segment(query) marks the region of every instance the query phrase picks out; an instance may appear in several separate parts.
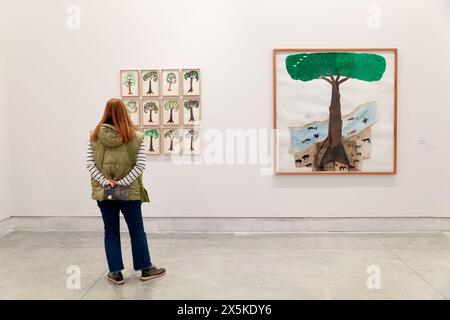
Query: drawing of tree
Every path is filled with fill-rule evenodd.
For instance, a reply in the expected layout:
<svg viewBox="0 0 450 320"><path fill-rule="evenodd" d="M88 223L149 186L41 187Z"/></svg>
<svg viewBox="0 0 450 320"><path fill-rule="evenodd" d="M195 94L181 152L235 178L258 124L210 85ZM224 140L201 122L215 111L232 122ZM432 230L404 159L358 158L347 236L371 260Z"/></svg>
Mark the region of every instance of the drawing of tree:
<svg viewBox="0 0 450 320"><path fill-rule="evenodd" d="M150 72L146 72L143 76L143 80L146 81L148 80L149 84L148 90L147 94L151 94L155 93L152 90L152 81L155 82L159 81L158 80L158 72L156 71L148 71Z"/></svg>
<svg viewBox="0 0 450 320"><path fill-rule="evenodd" d="M124 74L123 79L123 85L127 87L128 89L128 94L130 95L133 93L131 88L133 87L131 86L135 86L136 82L136 74L133 72L128 72Z"/></svg>
<svg viewBox="0 0 450 320"><path fill-rule="evenodd" d="M193 122L195 121L194 117L194 113L193 112L194 108L199 108L199 101L197 100L188 100L184 102L184 108L189 111L190 115L188 122Z"/></svg>
<svg viewBox="0 0 450 320"><path fill-rule="evenodd" d="M199 79L199 75L198 71L194 70L192 70L184 74L184 79L187 80L189 79L190 81L190 89L186 92L193 92L193 82L194 78L198 83Z"/></svg>
<svg viewBox="0 0 450 320"><path fill-rule="evenodd" d="M145 135L149 137L150 141L149 151L151 152L155 152L154 148L153 147L153 142L154 138L156 141L159 137L159 133L158 130L155 129L145 130Z"/></svg>
<svg viewBox="0 0 450 320"><path fill-rule="evenodd" d="M193 144L194 141L198 139L199 136L199 132L196 130L192 129L188 131L187 132L185 136L188 139L190 139L190 151L194 151Z"/></svg>
<svg viewBox="0 0 450 320"><path fill-rule="evenodd" d="M166 78L166 82L170 84L169 85L168 91L172 91L171 88L172 84L175 84L177 81L177 77L175 73L169 72L171 73L168 73Z"/></svg>
<svg viewBox="0 0 450 320"><path fill-rule="evenodd" d="M174 100L169 100L164 103L164 108L165 110L170 112L170 115L168 120L167 123L174 123L173 116L173 110L178 111L179 108L178 101Z"/></svg>
<svg viewBox="0 0 450 320"><path fill-rule="evenodd" d="M178 129L171 129L167 131L166 131L164 135L165 138L169 138L170 141L168 150L170 151L174 151L173 144L174 139L178 139L179 135Z"/></svg>
<svg viewBox="0 0 450 320"><path fill-rule="evenodd" d="M148 122L150 123L154 123L153 122L152 116L153 112L157 113L159 109L157 103L153 101L149 101L144 104L144 113L149 113L149 118Z"/></svg>
<svg viewBox="0 0 450 320"><path fill-rule="evenodd" d="M386 64L385 58L377 54L342 52L322 52L318 53L300 53L287 56L285 63L287 71L293 80L308 81L319 79L326 81L331 87L331 100L329 108L329 114L328 135L327 139L322 146L325 151L322 157L317 162L319 168L323 168L326 164L339 162L346 165L349 165L348 157L344 148L342 134L342 123L340 86L346 81L350 79L354 79L371 82L380 80L385 72Z"/></svg>
<svg viewBox="0 0 450 320"><path fill-rule="evenodd" d="M129 113L130 114L136 113L138 110L137 101L133 100L130 100L125 103L127 110Z"/></svg>

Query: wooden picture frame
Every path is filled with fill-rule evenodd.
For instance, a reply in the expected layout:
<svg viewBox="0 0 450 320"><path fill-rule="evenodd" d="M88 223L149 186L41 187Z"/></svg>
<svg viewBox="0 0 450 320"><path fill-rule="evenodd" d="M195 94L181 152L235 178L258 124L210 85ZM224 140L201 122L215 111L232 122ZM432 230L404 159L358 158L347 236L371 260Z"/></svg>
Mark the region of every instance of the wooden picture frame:
<svg viewBox="0 0 450 320"><path fill-rule="evenodd" d="M140 97L140 74L139 70L135 69L131 69L129 70L120 70L120 81L121 95L123 98Z"/></svg>
<svg viewBox="0 0 450 320"><path fill-rule="evenodd" d="M201 128L199 127L183 127L182 130L183 152L186 155L199 155L201 154L202 146L202 139Z"/></svg>
<svg viewBox="0 0 450 320"><path fill-rule="evenodd" d="M273 49L273 91L274 118L273 126L275 130L274 149L274 170L276 175L287 174L376 174L395 175L397 171L397 101L398 53L396 48L329 48L325 49ZM323 128L330 117L321 119L315 114L311 116L305 113L300 126L286 125L286 114L299 114L298 110L292 113L286 112L286 107L292 109L292 98L280 98L289 96L287 89L281 86L294 86L293 81L304 82L317 79L332 84L332 92L336 84L338 89L347 79L369 81L373 84L377 81L382 82L385 95L375 101L355 105L352 112L342 112L340 118L343 123L340 130L331 131L334 135L329 139L336 143L336 132L341 132L343 148L338 145L331 149L327 131L325 135L320 136L318 127ZM384 71L380 67L375 71L380 74L371 76L366 79L361 75L359 80L357 75L339 71L338 61L334 65L334 71L327 74L318 73L316 67L310 59L319 56L312 53L327 53L323 56L331 57L330 53L364 53L363 58L356 58L351 62L361 64L368 57L374 61L373 65L382 66L384 61ZM387 130L376 137L383 137L390 136L385 145L392 146L392 151L387 151L390 147L374 149L373 144L372 132L378 130ZM374 153L380 157L376 165L372 160L370 167L375 168L378 164L381 169L363 170L363 165L358 169L355 164L375 157ZM377 112L373 120L368 119L373 114L372 110L378 110L378 104L385 108L383 119L388 119L389 123L385 124L379 118ZM350 131L352 121L356 121L357 126L370 121L375 121L359 130L345 132L346 124L346 120ZM304 142L308 145L311 151L303 155L297 146ZM370 142L370 148L367 153L352 152L360 147L366 147ZM331 102L334 109L339 102L339 113L341 109L342 98ZM314 144L307 133L308 128L315 138L317 134L317 140ZM329 101L325 107L322 103L319 108L331 108ZM382 129L375 127L378 121L382 122ZM303 99L299 105L308 105ZM292 96L303 97L298 92ZM332 122L336 123L336 111ZM341 162L337 161L336 154L340 157ZM288 131L289 135L284 134L284 130ZM293 162L289 163L290 154ZM361 114L370 115L363 118ZM280 84L276 81L280 76ZM280 145L283 151L280 155ZM307 127L309 120L311 125Z"/></svg>
<svg viewBox="0 0 450 320"><path fill-rule="evenodd" d="M163 135L163 153L166 155L181 155L182 151L182 129L179 127L175 127L171 128L163 127L162 131Z"/></svg>
<svg viewBox="0 0 450 320"><path fill-rule="evenodd" d="M123 98L122 101L123 101L132 121L134 126L140 126L142 125L141 114L141 99L137 98Z"/></svg>
<svg viewBox="0 0 450 320"><path fill-rule="evenodd" d="M142 125L145 126L161 126L162 111L163 113L161 100L157 98L143 98L141 102Z"/></svg>
<svg viewBox="0 0 450 320"><path fill-rule="evenodd" d="M170 127L177 126L179 126L181 122L182 114L182 109L181 100L177 97L173 97L175 98L166 98L162 99L161 105L162 111L162 125Z"/></svg>
<svg viewBox="0 0 450 320"><path fill-rule="evenodd" d="M161 154L163 137L162 134L162 129L159 127L155 127L143 126L142 131L144 135L144 140L146 147L146 154L151 155L159 155Z"/></svg>
<svg viewBox="0 0 450 320"><path fill-rule="evenodd" d="M141 96L144 98L151 98L160 96L161 86L161 73L159 69L141 69L140 72Z"/></svg>
<svg viewBox="0 0 450 320"><path fill-rule="evenodd" d="M186 126L192 126L199 125L201 121L201 110L202 108L201 101L200 97L193 96L191 97L185 97L182 99L183 119L182 123Z"/></svg>
<svg viewBox="0 0 450 320"><path fill-rule="evenodd" d="M178 69L161 69L161 91L163 97L177 97L181 95L181 85L180 70Z"/></svg>
<svg viewBox="0 0 450 320"><path fill-rule="evenodd" d="M181 74L182 88L182 92L183 96L187 97L188 96L198 96L198 98L201 94L201 72L199 68L192 68L188 69L184 68L186 69L182 69Z"/></svg>

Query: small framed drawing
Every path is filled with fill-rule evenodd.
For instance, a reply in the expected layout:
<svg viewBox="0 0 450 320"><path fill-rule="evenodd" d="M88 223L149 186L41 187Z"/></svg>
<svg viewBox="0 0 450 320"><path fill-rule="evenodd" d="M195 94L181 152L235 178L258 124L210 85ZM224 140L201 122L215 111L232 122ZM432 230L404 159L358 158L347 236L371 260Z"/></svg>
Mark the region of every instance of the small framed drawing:
<svg viewBox="0 0 450 320"><path fill-rule="evenodd" d="M197 155L201 153L201 140L200 129L198 128L184 128L183 131L183 138L184 144L183 149L185 154Z"/></svg>
<svg viewBox="0 0 450 320"><path fill-rule="evenodd" d="M180 101L177 99L164 99L162 100L163 116L163 125L179 125L180 123Z"/></svg>
<svg viewBox="0 0 450 320"><path fill-rule="evenodd" d="M161 111L160 100L156 99L148 99L144 98L143 100L142 98L143 121L143 125L145 126L160 125L160 118Z"/></svg>
<svg viewBox="0 0 450 320"><path fill-rule="evenodd" d="M148 97L159 96L160 92L160 74L159 70L155 69L150 69L148 70L141 70L141 88L142 96L144 97Z"/></svg>
<svg viewBox="0 0 450 320"><path fill-rule="evenodd" d="M177 128L164 128L163 131L163 138L164 154L178 154L178 156L181 152L181 129Z"/></svg>
<svg viewBox="0 0 450 320"><path fill-rule="evenodd" d="M167 96L179 96L180 94L180 73L178 69L163 69L161 72L162 91L162 95Z"/></svg>
<svg viewBox="0 0 450 320"><path fill-rule="evenodd" d="M183 124L188 125L194 125L199 124L201 111L200 99L192 97L193 98L187 98L183 99L183 111L184 109L183 116Z"/></svg>
<svg viewBox="0 0 450 320"><path fill-rule="evenodd" d="M139 92L139 71L137 70L121 70L120 72L121 92L121 96L124 97L139 97L140 93Z"/></svg>
<svg viewBox="0 0 450 320"><path fill-rule="evenodd" d="M124 99L121 101L123 101L132 121L134 126L140 126L140 100L138 99Z"/></svg>
<svg viewBox="0 0 450 320"><path fill-rule="evenodd" d="M159 128L145 127L144 127L142 132L144 133L144 140L146 147L146 153L149 154L154 154L156 155L161 153L161 144L160 142L162 138L161 136L161 132Z"/></svg>
<svg viewBox="0 0 450 320"><path fill-rule="evenodd" d="M200 94L200 69L183 69L182 71L183 91L183 95L186 96L199 96Z"/></svg>

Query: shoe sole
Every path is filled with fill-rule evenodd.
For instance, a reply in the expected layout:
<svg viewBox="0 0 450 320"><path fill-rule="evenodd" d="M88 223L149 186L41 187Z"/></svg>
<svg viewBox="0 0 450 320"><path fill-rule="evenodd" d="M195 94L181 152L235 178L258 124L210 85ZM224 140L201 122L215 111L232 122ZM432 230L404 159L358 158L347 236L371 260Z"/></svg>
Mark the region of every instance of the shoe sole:
<svg viewBox="0 0 450 320"><path fill-rule="evenodd" d="M159 275L157 275L146 277L141 277L141 279L140 277L141 281L146 281L162 277L163 276L167 273L165 272Z"/></svg>
<svg viewBox="0 0 450 320"><path fill-rule="evenodd" d="M107 279L115 284L120 285L124 284L125 281L124 280L120 281L117 281L108 277L107 278Z"/></svg>

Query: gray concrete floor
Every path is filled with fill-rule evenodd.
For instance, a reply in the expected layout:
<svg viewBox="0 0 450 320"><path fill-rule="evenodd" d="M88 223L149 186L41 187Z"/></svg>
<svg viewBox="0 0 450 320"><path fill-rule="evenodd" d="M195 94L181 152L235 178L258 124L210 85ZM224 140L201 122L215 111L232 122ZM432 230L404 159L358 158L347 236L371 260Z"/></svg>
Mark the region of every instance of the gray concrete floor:
<svg viewBox="0 0 450 320"><path fill-rule="evenodd" d="M116 286L104 279L107 271L103 248L103 234L94 232L12 232L0 238L0 299L447 299L450 295L450 233L370 234L329 233L299 234L148 234L152 261L168 270L165 277L147 282L140 282L138 273L132 270L131 252L128 235L123 233L122 242L126 268L124 272L126 283L122 286ZM66 269L71 265L79 266L81 273L81 289L68 289L66 283L69 276ZM369 276L367 268L373 265L378 266L381 273L379 289L368 289L366 283Z"/></svg>

